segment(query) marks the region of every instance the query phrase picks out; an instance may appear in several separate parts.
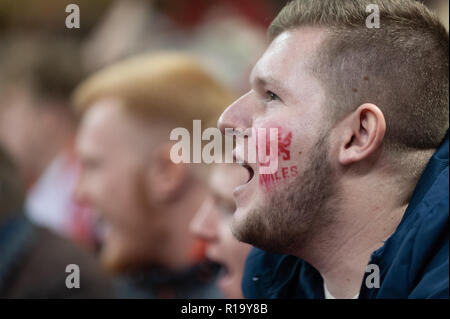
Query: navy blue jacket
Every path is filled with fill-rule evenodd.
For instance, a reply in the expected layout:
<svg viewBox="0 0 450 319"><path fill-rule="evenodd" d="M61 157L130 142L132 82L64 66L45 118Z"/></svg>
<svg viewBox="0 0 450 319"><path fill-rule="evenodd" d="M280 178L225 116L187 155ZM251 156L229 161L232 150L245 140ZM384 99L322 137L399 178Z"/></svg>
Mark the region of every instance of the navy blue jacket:
<svg viewBox="0 0 450 319"><path fill-rule="evenodd" d="M369 264L379 265L379 287L367 288L366 279L373 283L372 278L366 278L373 274L372 270L366 273L361 286L359 298L449 298L449 170L448 166L449 158L449 135L448 130L444 141L432 157L424 171L415 189L407 209L397 229L388 239L381 248L372 253ZM324 298L323 280L319 272L306 262L297 257L285 255L268 253L262 250L254 248L250 253L246 263L242 285L245 298Z"/></svg>

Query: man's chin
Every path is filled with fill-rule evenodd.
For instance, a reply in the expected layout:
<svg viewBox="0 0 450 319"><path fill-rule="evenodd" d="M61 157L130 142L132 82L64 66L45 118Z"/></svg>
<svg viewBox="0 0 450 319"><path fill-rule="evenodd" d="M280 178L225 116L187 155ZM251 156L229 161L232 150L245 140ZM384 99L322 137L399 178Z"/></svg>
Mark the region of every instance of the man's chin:
<svg viewBox="0 0 450 319"><path fill-rule="evenodd" d="M239 228L245 228L245 226L240 226L247 223L257 218L260 210L259 208L262 204L264 200L270 200L270 197L267 193L264 197L257 189L252 196L254 197L251 200L244 202L237 199L236 202L236 208L233 214L232 223L232 230L234 227Z"/></svg>
<svg viewBox="0 0 450 319"><path fill-rule="evenodd" d="M246 224L248 217L247 217L250 212L250 209L245 207L238 207L234 213L230 225L233 236L238 240L242 242L246 242L245 240L247 236L246 235Z"/></svg>
<svg viewBox="0 0 450 319"><path fill-rule="evenodd" d="M247 243L256 247L264 249L264 245L265 239L263 235L268 233L264 226L260 221L261 216L257 215L260 213L257 210L249 208L238 208L233 216L231 223L231 230L235 238L241 242Z"/></svg>
<svg viewBox="0 0 450 319"><path fill-rule="evenodd" d="M276 223L282 221L278 220L273 220L273 216L268 216L268 214L273 213L263 209L254 208L252 209L240 209L238 208L231 222L231 230L235 238L240 241L246 243L263 250L273 253L287 253L291 244L284 241L284 236L275 230L277 227Z"/></svg>
<svg viewBox="0 0 450 319"><path fill-rule="evenodd" d="M102 267L106 270L112 274L117 275L123 274L130 271L132 266L124 255L120 253L120 250L115 248L108 245L104 245L101 250L99 256L99 261Z"/></svg>

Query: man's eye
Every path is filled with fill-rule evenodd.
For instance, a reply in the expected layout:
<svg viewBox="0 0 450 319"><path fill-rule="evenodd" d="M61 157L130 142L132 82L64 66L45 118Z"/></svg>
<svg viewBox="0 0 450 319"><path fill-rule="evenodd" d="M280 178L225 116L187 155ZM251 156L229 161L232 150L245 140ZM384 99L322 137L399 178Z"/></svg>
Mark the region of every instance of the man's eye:
<svg viewBox="0 0 450 319"><path fill-rule="evenodd" d="M276 95L276 94L271 91L266 91L266 93L268 101L272 101L281 99Z"/></svg>

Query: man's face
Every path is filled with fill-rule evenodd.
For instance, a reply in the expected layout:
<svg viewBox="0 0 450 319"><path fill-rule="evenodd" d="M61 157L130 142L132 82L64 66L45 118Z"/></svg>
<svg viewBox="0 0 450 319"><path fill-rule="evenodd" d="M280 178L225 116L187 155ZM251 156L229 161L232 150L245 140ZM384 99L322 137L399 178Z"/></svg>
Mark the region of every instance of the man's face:
<svg viewBox="0 0 450 319"><path fill-rule="evenodd" d="M38 177L41 172L36 171L44 150L52 141L47 134L51 123L48 119L49 112L42 107L36 106L31 93L26 87L8 88L2 98L0 109L0 141L14 158L19 165L26 182L28 184Z"/></svg>
<svg viewBox="0 0 450 319"><path fill-rule="evenodd" d="M291 248L300 245L299 241L307 238L307 233L313 231L312 226L324 222L319 213L331 190L332 182L328 163L327 132L329 127L327 123L324 88L309 70L314 53L324 36L322 31L310 28L303 28L283 33L274 40L253 69L251 77L251 90L226 109L219 120L219 127L223 132L225 128L235 128L250 132L254 129L263 128L278 128L278 170L272 174L261 174L261 163L246 163L250 177L249 181L233 191L238 206L231 223L236 238L267 250L282 252L292 252ZM236 159L247 160L242 148L236 147ZM256 140L256 148L262 147L260 142ZM256 139L254 133L248 139Z"/></svg>
<svg viewBox="0 0 450 319"><path fill-rule="evenodd" d="M82 168L76 191L78 199L89 205L100 218L103 227L102 237L103 245L101 253L101 258L106 267L116 270L141 262L144 257L143 252L152 250L151 244L154 240L148 236L157 236L158 222L148 223L149 213L144 188L144 164L146 159L142 152L142 146L140 141L145 141L145 135L131 116L125 113L118 102L113 100L103 100L91 106L84 116L77 136L76 147Z"/></svg>
<svg viewBox="0 0 450 319"><path fill-rule="evenodd" d="M211 260L220 264L223 266L221 275L218 284L226 298L242 298L241 284L245 261L252 246L238 241L233 235L230 228L230 223L233 213L236 208L232 195L233 189L247 179L246 172L235 164L220 164L215 167L210 178L210 187L212 195L206 199L204 203L196 214L191 224L191 228L194 233L207 242L206 256Z"/></svg>

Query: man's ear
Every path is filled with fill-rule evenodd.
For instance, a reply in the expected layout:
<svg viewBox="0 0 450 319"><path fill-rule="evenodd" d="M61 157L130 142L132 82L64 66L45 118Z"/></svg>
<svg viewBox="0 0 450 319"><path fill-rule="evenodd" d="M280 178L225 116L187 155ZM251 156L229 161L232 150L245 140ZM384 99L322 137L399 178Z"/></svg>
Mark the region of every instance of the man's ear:
<svg viewBox="0 0 450 319"><path fill-rule="evenodd" d="M152 200L159 202L166 202L172 200L180 191L185 183L187 176L187 169L186 164L182 163L177 164L172 161L170 157L170 150L173 144L166 143L153 150L153 160L149 168L147 176L147 183Z"/></svg>
<svg viewBox="0 0 450 319"><path fill-rule="evenodd" d="M367 103L361 105L344 120L343 134L342 136L343 140L339 150L339 161L341 165L348 165L366 159L378 149L382 142L386 131L386 124L384 116L381 110L374 104Z"/></svg>

